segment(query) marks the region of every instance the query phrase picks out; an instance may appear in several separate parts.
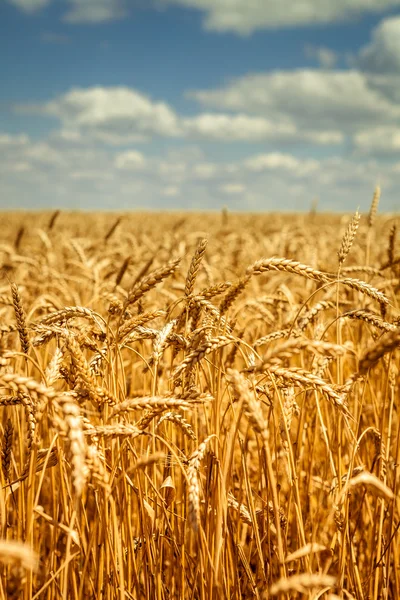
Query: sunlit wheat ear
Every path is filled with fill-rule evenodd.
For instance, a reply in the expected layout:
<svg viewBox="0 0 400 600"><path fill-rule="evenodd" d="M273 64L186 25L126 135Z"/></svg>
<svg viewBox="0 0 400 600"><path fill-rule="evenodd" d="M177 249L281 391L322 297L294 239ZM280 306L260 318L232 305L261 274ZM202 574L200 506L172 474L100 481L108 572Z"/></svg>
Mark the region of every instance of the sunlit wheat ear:
<svg viewBox="0 0 400 600"><path fill-rule="evenodd" d="M270 366L277 365L283 361L301 353L307 351L315 353L334 357L339 356L343 356L346 352L346 347L333 343L303 338L296 338L298 339L289 340L280 344L263 356L262 362L257 364L255 362L245 370L249 372L256 371L267 371Z"/></svg>
<svg viewBox="0 0 400 600"><path fill-rule="evenodd" d="M330 551L327 547L317 543L309 543L295 551L289 555L285 558L285 562L292 562L300 559L311 554L313 554L321 552L325 552L330 553Z"/></svg>
<svg viewBox="0 0 400 600"><path fill-rule="evenodd" d="M359 362L358 375L365 375L368 371L371 368L386 354L400 347L400 328L395 331L391 331L385 334L371 347L363 354Z"/></svg>
<svg viewBox="0 0 400 600"><path fill-rule="evenodd" d="M104 241L107 242L111 237L116 230L120 223L121 223L122 219L121 217L118 217L108 230L105 235L104 237Z"/></svg>
<svg viewBox="0 0 400 600"><path fill-rule="evenodd" d="M61 213L61 211L59 210L55 210L51 216L47 227L47 230L50 231L54 228L56 222Z"/></svg>
<svg viewBox="0 0 400 600"><path fill-rule="evenodd" d="M205 253L208 241L205 237L199 241L199 242L194 255L191 261L189 269L187 275L185 285L185 295L190 296L193 292L198 272Z"/></svg>
<svg viewBox="0 0 400 600"><path fill-rule="evenodd" d="M104 457L99 449L97 442L88 444L87 449L87 454L86 463L89 474L90 480L95 482L96 484L105 489L106 492L109 492L109 483L110 479L109 474L105 465L105 461Z"/></svg>
<svg viewBox="0 0 400 600"><path fill-rule="evenodd" d="M212 398L205 394L203 395L197 395L197 397L187 400L183 398L167 396L149 396L145 397L131 398L117 404L113 409L110 415L110 418L118 415L122 413L140 409L149 409L147 410L159 409L168 410L172 408L180 408L187 409L211 400Z"/></svg>
<svg viewBox="0 0 400 600"><path fill-rule="evenodd" d="M22 226L18 228L17 234L14 243L15 250L18 251L19 251L20 245L25 232L25 228L26 227Z"/></svg>
<svg viewBox="0 0 400 600"><path fill-rule="evenodd" d="M197 438L193 429L190 423L180 414L176 412L171 411L164 414L159 420L156 426L157 429L163 422L168 421L176 425L189 437L193 440L196 441Z"/></svg>
<svg viewBox="0 0 400 600"><path fill-rule="evenodd" d="M131 318L125 321L120 327L118 333L118 340L122 340L128 335L135 331L134 330L147 323L160 317L165 316L165 311L159 310L154 311L146 312Z"/></svg>
<svg viewBox="0 0 400 600"><path fill-rule="evenodd" d="M8 419L4 427L4 434L2 442L2 449L1 453L2 459L2 470L5 482L8 482L10 478L11 468L11 455L13 439L14 429L11 419Z"/></svg>
<svg viewBox="0 0 400 600"><path fill-rule="evenodd" d="M326 588L328 589L333 587L336 582L336 577L324 574L310 573L301 573L303 574L294 575L287 578L281 579L270 587L269 593L273 596L277 596L281 594L289 594L292 592L297 592L305 595L310 590L316 591L317 589ZM265 600L268 597L264 596Z"/></svg>
<svg viewBox="0 0 400 600"><path fill-rule="evenodd" d="M392 331L394 332L398 330L398 327L394 324L384 321L380 315L376 313L371 310L358 309L344 313L341 317L346 318L355 319L363 321L379 329L386 331Z"/></svg>
<svg viewBox="0 0 400 600"><path fill-rule="evenodd" d="M282 408L282 412L279 423L280 432L284 449L287 454L289 450L289 445L288 434L290 434L290 430L293 417L299 414L300 410L295 398L295 392L294 387L290 386L292 387L283 388L283 394L284 402Z"/></svg>
<svg viewBox="0 0 400 600"><path fill-rule="evenodd" d="M232 284L228 290L225 296L222 300L220 304L219 310L222 316L226 313L233 304L237 298L241 295L249 283L251 278L251 274L247 274L244 276L235 283Z"/></svg>
<svg viewBox="0 0 400 600"><path fill-rule="evenodd" d="M344 263L351 248L356 235L360 220L361 216L357 211L351 220L345 231L338 254L339 265L342 265Z"/></svg>
<svg viewBox="0 0 400 600"><path fill-rule="evenodd" d="M304 387L308 386L324 393L327 399L343 414L349 418L352 418L343 396L337 392L325 381L311 372L309 372L297 367L288 368L280 367L279 365L269 364L266 368L266 372L282 378L284 381ZM262 362L261 365L257 366L253 369L255 372L264 370Z"/></svg>
<svg viewBox="0 0 400 600"><path fill-rule="evenodd" d="M341 278L340 283L345 286L355 290L375 300L380 304L385 306L389 304L389 300L386 295L373 286L361 280L350 278Z"/></svg>
<svg viewBox="0 0 400 600"><path fill-rule="evenodd" d="M25 468L29 465L35 433L37 421L36 416L37 411L33 401L31 395L26 393L20 393L19 396L24 407L25 411L25 415L27 427L27 452L25 462Z"/></svg>
<svg viewBox="0 0 400 600"><path fill-rule="evenodd" d="M70 354L73 366L76 371L78 377L82 384L85 388L96 387L96 381L91 375L89 367L82 351L82 349L77 340L74 336L65 331L64 336L63 336L67 347Z"/></svg>
<svg viewBox="0 0 400 600"><path fill-rule="evenodd" d="M250 512L248 508L245 504L240 504L235 498L231 492L230 492L227 497L228 506L238 512L241 520L248 525L253 525L253 523Z"/></svg>
<svg viewBox="0 0 400 600"><path fill-rule="evenodd" d="M188 487L188 522L194 532L198 531L200 524L200 496L199 471L201 463L208 449L208 444L215 435L209 435L198 447L189 458L187 471Z"/></svg>
<svg viewBox="0 0 400 600"><path fill-rule="evenodd" d="M148 455L143 456L137 459L129 472L132 472L138 469L142 469L143 470L152 465L157 464L161 464L165 461L166 457L165 453L161 452L155 452L155 453Z"/></svg>
<svg viewBox="0 0 400 600"><path fill-rule="evenodd" d="M0 562L4 565L17 564L29 571L37 571L39 566L39 557L28 544L25 544L21 542L8 540L0 540Z"/></svg>
<svg viewBox="0 0 400 600"><path fill-rule="evenodd" d="M377 212L381 194L381 190L379 185L378 184L375 188L372 200L368 217L368 224L369 228L372 228L375 223L376 218L376 214Z"/></svg>
<svg viewBox="0 0 400 600"><path fill-rule="evenodd" d="M321 300L323 301L318 302L301 317L298 321L298 326L301 331L305 331L307 327L313 323L318 315L324 311L335 308L335 303L331 301Z"/></svg>
<svg viewBox="0 0 400 600"><path fill-rule="evenodd" d="M96 352L90 360L88 364L89 368L90 375L93 377L97 377L101 376L103 367L107 360L108 345L105 345Z"/></svg>
<svg viewBox="0 0 400 600"><path fill-rule="evenodd" d="M173 329L176 324L176 319L166 324L158 333L154 341L152 360L152 362L157 363L159 362L165 349L167 345L168 336L170 335Z"/></svg>
<svg viewBox="0 0 400 600"><path fill-rule="evenodd" d="M29 342L28 331L26 323L26 319L25 312L23 308L21 299L18 287L15 283L11 283L11 290L15 314L17 323L17 327L21 345L22 352L28 354L30 345Z"/></svg>
<svg viewBox="0 0 400 600"><path fill-rule="evenodd" d="M144 433L136 426L128 424L120 423L113 425L98 425L91 427L89 426L85 426L84 434L95 438L112 437L129 437L133 439Z"/></svg>
<svg viewBox="0 0 400 600"><path fill-rule="evenodd" d="M168 476L164 481L160 487L160 491L163 495L165 503L167 508L171 506L174 501L176 497L176 487L172 477Z"/></svg>
<svg viewBox="0 0 400 600"><path fill-rule="evenodd" d="M347 485L343 489L340 497L338 500L338 506L341 507L343 500L343 498L347 492L348 488L352 489L356 488L360 485L367 487L369 491L379 497L383 498L388 502L394 499L393 491L377 477L371 473L366 471L363 471L357 474L349 480Z"/></svg>
<svg viewBox="0 0 400 600"><path fill-rule="evenodd" d="M260 435L264 443L267 444L269 439L269 430L268 425L264 418L260 402L256 398L250 386L250 382L245 378L243 374L233 369L227 369L227 375L228 381L232 383L233 387L239 398L243 403L244 412L255 431Z"/></svg>
<svg viewBox="0 0 400 600"><path fill-rule="evenodd" d="M72 477L76 495L80 498L86 483L88 475L88 468L86 463L87 449L87 445L84 434L81 414L79 406L74 402L72 397L66 395L58 400L60 401L63 415L67 428L67 433L71 455L72 471Z"/></svg>
<svg viewBox="0 0 400 600"><path fill-rule="evenodd" d="M46 469L56 466L58 463L58 452L56 447L53 447L51 450L47 448L43 448L38 450L36 456L36 462L34 466L34 473L36 474L41 472L45 466ZM14 491L19 484L19 482L23 481L28 478L30 469L30 462L27 462L24 467L19 478L16 480L11 482L10 485Z"/></svg>
<svg viewBox="0 0 400 600"><path fill-rule="evenodd" d="M45 373L45 379L48 386L52 386L57 380L60 376L60 369L63 359L63 353L61 349L57 348L51 361L47 367Z"/></svg>
<svg viewBox="0 0 400 600"><path fill-rule="evenodd" d="M174 373L175 377L181 375L183 371L191 369L196 364L206 355L220 348L222 348L229 344L237 342L237 340L234 336L220 335L222 336L217 336L206 341L197 348L188 354L182 363L176 368Z"/></svg>
<svg viewBox="0 0 400 600"><path fill-rule="evenodd" d="M198 297L210 300L216 296L224 293L232 286L232 282L229 281L225 282L219 283L206 288L199 292Z"/></svg>
<svg viewBox="0 0 400 600"><path fill-rule="evenodd" d="M387 255L388 253L388 265L390 265L394 262L395 258L396 234L397 236L397 225L393 224L390 231L389 237Z"/></svg>
<svg viewBox="0 0 400 600"><path fill-rule="evenodd" d="M133 286L128 293L128 296L124 308L126 309L133 304L139 301L143 296L146 293L160 283L166 278L172 275L177 269L182 259L179 258L171 261L164 266L154 271L150 274L144 277Z"/></svg>
<svg viewBox="0 0 400 600"><path fill-rule="evenodd" d="M306 265L294 260L285 258L271 258L267 259L262 259L257 261L248 268L248 274L255 275L270 271L282 271L295 274L321 282L329 282L332 277L328 274L320 271L308 265Z"/></svg>
<svg viewBox="0 0 400 600"><path fill-rule="evenodd" d="M91 371L80 346L75 337L66 331L65 330L62 334L71 357L73 366L76 371L77 377L76 392L82 395L86 395L100 403L106 403L110 405L114 405L117 403L117 399L107 390L103 387L98 385Z"/></svg>
<svg viewBox="0 0 400 600"><path fill-rule="evenodd" d="M291 336L295 337L299 337L301 334L301 330L296 328L286 328L284 329L275 331L267 335L260 338L254 342L253 347L256 348L263 345L268 344L273 341L287 337Z"/></svg>
<svg viewBox="0 0 400 600"><path fill-rule="evenodd" d="M52 312L40 320L36 325L61 325L63 326L70 320L77 317L91 321L102 331L106 325L104 318L91 309L86 307L78 306L66 306L59 310Z"/></svg>

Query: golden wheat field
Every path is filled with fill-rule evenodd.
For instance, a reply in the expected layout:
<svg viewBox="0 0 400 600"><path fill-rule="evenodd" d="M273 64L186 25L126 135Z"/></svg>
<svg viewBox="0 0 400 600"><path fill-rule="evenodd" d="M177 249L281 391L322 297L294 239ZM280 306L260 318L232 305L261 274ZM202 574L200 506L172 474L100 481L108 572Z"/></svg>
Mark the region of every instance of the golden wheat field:
<svg viewBox="0 0 400 600"><path fill-rule="evenodd" d="M15 599L192 600L292 598L396 599L400 597L400 422L399 418L400 356L400 247L396 240L396 215L377 214L378 190L368 214L327 215L233 214L137 214L7 213L2 216L0 315L1 490L0 495L0 598Z"/></svg>

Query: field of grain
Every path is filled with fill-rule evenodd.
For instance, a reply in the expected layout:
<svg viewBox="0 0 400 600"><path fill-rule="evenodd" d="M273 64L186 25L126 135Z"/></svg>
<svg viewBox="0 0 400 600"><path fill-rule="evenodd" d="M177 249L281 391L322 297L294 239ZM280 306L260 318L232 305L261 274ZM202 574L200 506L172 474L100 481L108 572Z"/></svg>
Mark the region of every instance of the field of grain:
<svg viewBox="0 0 400 600"><path fill-rule="evenodd" d="M400 248L396 241L396 216L376 214L377 196L369 215L189 214L4 214L0 252L0 396L2 461L0 503L0 599L93 599L204 600L255 598L395 599L400 597L400 422L399 417L400 355Z"/></svg>

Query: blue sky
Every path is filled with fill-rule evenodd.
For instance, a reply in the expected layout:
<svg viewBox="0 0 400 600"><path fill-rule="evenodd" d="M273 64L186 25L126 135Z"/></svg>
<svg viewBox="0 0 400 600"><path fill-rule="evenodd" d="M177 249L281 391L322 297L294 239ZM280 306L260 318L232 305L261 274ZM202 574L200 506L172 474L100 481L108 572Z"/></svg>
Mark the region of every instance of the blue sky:
<svg viewBox="0 0 400 600"><path fill-rule="evenodd" d="M315 197L321 209L351 211L368 208L376 182L382 186L382 210L400 210L400 0L235 0L0 0L0 208L141 209L218 209L224 205L234 210L307 210Z"/></svg>

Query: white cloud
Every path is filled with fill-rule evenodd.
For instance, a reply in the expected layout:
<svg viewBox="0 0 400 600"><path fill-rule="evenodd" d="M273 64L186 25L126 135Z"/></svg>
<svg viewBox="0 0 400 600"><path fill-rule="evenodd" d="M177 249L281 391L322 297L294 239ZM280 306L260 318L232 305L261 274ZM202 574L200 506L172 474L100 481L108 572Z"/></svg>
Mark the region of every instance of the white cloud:
<svg viewBox="0 0 400 600"><path fill-rule="evenodd" d="M98 170L77 170L75 171L71 171L70 176L73 180L80 181L86 180L93 181L109 181L113 179L112 173L106 172L101 172Z"/></svg>
<svg viewBox="0 0 400 600"><path fill-rule="evenodd" d="M378 13L393 7L400 6L400 0L159 0L162 4L177 5L200 10L206 13L204 24L207 30L223 32L230 31L243 35L249 34L256 30L291 26L313 25L317 23L330 23L360 16L361 14Z"/></svg>
<svg viewBox="0 0 400 600"><path fill-rule="evenodd" d="M315 46L308 43L305 47L305 57L317 60L320 66L325 69L330 69L334 67L337 62L338 58L337 53L330 49L325 47Z"/></svg>
<svg viewBox="0 0 400 600"><path fill-rule="evenodd" d="M36 163L50 167L53 166L63 166L65 163L65 158L62 153L58 151L45 142L39 142L32 145L26 149L23 155L25 159L26 158Z"/></svg>
<svg viewBox="0 0 400 600"><path fill-rule="evenodd" d="M125 0L68 0L69 7L63 18L64 21L75 24L96 24L110 21L122 18L127 15L125 8ZM55 0L6 0L22 11L28 13L33 13L42 9ZM60 40L52 39L44 39L44 41L60 43Z"/></svg>
<svg viewBox="0 0 400 600"><path fill-rule="evenodd" d="M247 35L257 30L295 26L304 26L342 21L370 13L380 13L391 8L400 6L400 0L319 0L165 0L153 0L160 5L173 5L196 9L205 13L204 25L207 30L222 32L230 31L242 35ZM66 22L76 24L97 24L123 18L128 15L129 2L125 0L68 0L69 7L63 18ZM26 13L32 13L44 8L54 0L6 0ZM331 60L325 52L325 57L321 55L322 61Z"/></svg>
<svg viewBox="0 0 400 600"><path fill-rule="evenodd" d="M375 29L372 34L372 41L359 52L358 65L363 69L381 74L387 72L393 72L398 74L400 67L400 16L383 19Z"/></svg>
<svg viewBox="0 0 400 600"><path fill-rule="evenodd" d="M208 180L213 178L218 174L218 169L216 165L211 163L206 163L202 162L194 165L192 173L193 177L197 179L204 180Z"/></svg>
<svg viewBox="0 0 400 600"><path fill-rule="evenodd" d="M137 151L132 150L124 152L118 154L115 159L115 168L122 170L140 170L144 168L146 164L146 161L143 154Z"/></svg>
<svg viewBox="0 0 400 600"><path fill-rule="evenodd" d="M78 144L84 141L81 133L79 130L67 129L61 129L52 133L52 138L69 143L74 143Z"/></svg>
<svg viewBox="0 0 400 600"><path fill-rule="evenodd" d="M9 3L14 5L19 9L27 13L32 13L42 9L49 4L53 0L8 0Z"/></svg>
<svg viewBox="0 0 400 600"><path fill-rule="evenodd" d="M278 71L270 73L251 74L235 79L220 89L188 92L189 97L194 98L204 105L226 110L244 111L279 122L293 122L300 131L337 131L348 134L360 127L368 126L373 122L388 123L400 118L400 106L382 93L380 89L371 85L367 77L357 70L337 71L299 69L291 71Z"/></svg>
<svg viewBox="0 0 400 600"><path fill-rule="evenodd" d="M0 196L3 208L18 207L53 207L96 209L163 208L191 208L214 209L227 203L232 210L308 209L312 197L319 196L324 209L348 210L359 205L366 210L369 205L374 184L379 176L382 183L382 208L394 209L398 202L396 186L400 186L400 167L376 159L349 157L345 160L340 156L318 160L300 157L293 154L273 152L261 154L252 154L234 160L221 157L215 161L199 148L184 146L174 151L146 154L132 148L123 153L111 147L105 148L94 142L84 145L50 137L40 142L26 140L23 144L15 135L2 146L2 160L0 164ZM145 167L137 170L136 165L142 163ZM133 167L128 169L130 155ZM14 137L17 143L10 143Z"/></svg>
<svg viewBox="0 0 400 600"><path fill-rule="evenodd" d="M23 134L15 135L4 134L0 133L0 147L14 146L22 146L27 145L29 141L29 137Z"/></svg>
<svg viewBox="0 0 400 600"><path fill-rule="evenodd" d="M287 120L279 122L270 120L264 117L249 116L245 114L238 114L234 115L213 113L203 113L193 118L182 120L186 136L193 136L211 140L216 140L229 142L240 141L252 142L263 141L294 141L301 140L313 142L320 144L339 144L344 137L338 132L328 131L322 133L310 131L304 132L299 131L294 123Z"/></svg>
<svg viewBox="0 0 400 600"><path fill-rule="evenodd" d="M276 153L261 154L248 158L244 163L246 168L251 171L260 172L270 170L281 170L293 173L293 175L303 177L315 172L319 169L320 164L317 160L311 159L300 159L290 154L280 153L274 152Z"/></svg>
<svg viewBox="0 0 400 600"><path fill-rule="evenodd" d="M180 191L179 187L175 186L166 186L168 187L164 188L163 193L166 197L175 197L179 195Z"/></svg>
<svg viewBox="0 0 400 600"><path fill-rule="evenodd" d="M373 128L360 132L354 136L354 142L357 148L363 151L370 152L381 152L385 153L398 152L400 149L400 128L386 127L382 127L378 128Z"/></svg>
<svg viewBox="0 0 400 600"><path fill-rule="evenodd" d="M386 98L389 102L395 105L400 105L400 72L398 73L385 73L381 74L371 73L365 73L366 80L370 89L375 90L382 96Z"/></svg>
<svg viewBox="0 0 400 600"><path fill-rule="evenodd" d="M289 143L303 141L321 145L339 145L344 139L342 132L329 128L316 129L311 121L306 127L297 125L290 114L277 116L273 111L270 101L270 111L267 105L263 112L274 117L248 115L242 111L245 104L247 91L243 90L242 98L238 105L242 110L237 114L217 113L201 113L189 118L178 115L170 106L163 102L154 102L147 96L133 89L125 87L97 87L83 89L74 89L59 97L42 105L31 106L27 105L14 107L18 111L36 113L58 118L62 124L58 135L68 141L82 141L86 138L97 140L110 145L122 145L147 141L155 136L178 138L197 139L226 142L256 142L265 141ZM267 90L265 83L260 82L259 100ZM254 109L250 100L248 107L250 111ZM202 98L202 92L195 95ZM211 96L219 92L210 92Z"/></svg>
<svg viewBox="0 0 400 600"><path fill-rule="evenodd" d="M244 193L246 189L244 185L243 184L235 183L228 183L221 186L220 185L220 189L224 194L231 195L242 194Z"/></svg>
<svg viewBox="0 0 400 600"><path fill-rule="evenodd" d="M9 172L22 173L26 172L31 171L33 170L33 166L30 163L22 161L18 161L13 163L9 165Z"/></svg>
<svg viewBox="0 0 400 600"><path fill-rule="evenodd" d="M188 175L188 166L187 161L183 160L174 160L172 157L168 160L161 160L158 164L157 168L158 174L161 179L169 182L173 182L174 184L181 183L187 179Z"/></svg>
<svg viewBox="0 0 400 600"><path fill-rule="evenodd" d="M19 111L34 112L55 117L61 121L63 129L70 131L83 131L107 143L116 144L145 140L149 135L158 135L173 137L180 135L181 131L178 125L178 118L172 109L162 102L154 103L145 95L126 87L95 87L86 89L77 88L43 105L17 107Z"/></svg>
<svg viewBox="0 0 400 600"><path fill-rule="evenodd" d="M122 0L70 0L71 7L64 17L65 22L84 24L82 23L94 24L123 18L126 14Z"/></svg>
<svg viewBox="0 0 400 600"><path fill-rule="evenodd" d="M245 114L232 115L204 113L190 119L185 119L184 124L187 134L192 134L212 140L237 141L257 141L279 137L294 137L296 133L295 127L291 124L276 124L266 118L256 117L252 117Z"/></svg>

